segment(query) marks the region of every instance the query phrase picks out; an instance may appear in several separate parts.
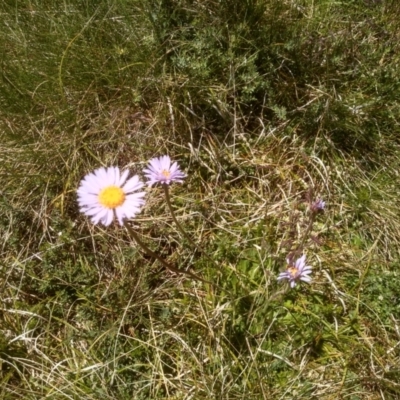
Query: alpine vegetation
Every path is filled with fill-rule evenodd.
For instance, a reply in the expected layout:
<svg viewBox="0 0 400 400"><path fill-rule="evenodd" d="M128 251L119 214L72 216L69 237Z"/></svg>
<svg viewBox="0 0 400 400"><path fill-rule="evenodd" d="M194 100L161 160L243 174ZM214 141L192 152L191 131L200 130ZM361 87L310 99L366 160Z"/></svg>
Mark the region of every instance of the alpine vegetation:
<svg viewBox="0 0 400 400"><path fill-rule="evenodd" d="M177 182L181 183L185 177L185 174L181 170L177 162L172 162L168 155L165 155L158 158L154 158L149 161L148 167L143 170L144 174L147 179L147 184L151 186L158 183L168 185L173 182Z"/></svg>
<svg viewBox="0 0 400 400"><path fill-rule="evenodd" d="M289 282L291 288L294 288L299 281L303 281L309 283L312 281L310 275L312 271L312 268L306 264L306 256L302 255L301 257L297 259L294 263L287 259L288 264L287 268L284 272L280 273L277 279L282 280L287 279Z"/></svg>
<svg viewBox="0 0 400 400"><path fill-rule="evenodd" d="M127 180L130 170L126 170L121 174L118 167L112 167L104 168L102 167L87 175L83 179L77 191L78 195L78 201L81 212L91 217L91 221L95 224L101 223L106 226L110 226L115 216L122 226L124 219L130 219L140 212L141 208L145 202L144 200L145 192L138 192L144 185L136 174Z"/></svg>

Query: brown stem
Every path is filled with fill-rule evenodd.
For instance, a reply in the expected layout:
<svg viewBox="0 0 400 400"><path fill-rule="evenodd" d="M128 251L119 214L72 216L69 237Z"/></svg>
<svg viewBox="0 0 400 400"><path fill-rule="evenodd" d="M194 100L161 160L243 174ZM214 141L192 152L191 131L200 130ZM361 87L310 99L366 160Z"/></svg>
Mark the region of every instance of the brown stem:
<svg viewBox="0 0 400 400"><path fill-rule="evenodd" d="M310 217L309 223L307 227L305 233L304 231L303 237L300 243L297 247L295 251L295 255L299 250L303 251L303 247L307 237L311 231L312 228L315 221L315 213L312 213Z"/></svg>
<svg viewBox="0 0 400 400"><path fill-rule="evenodd" d="M176 217L170 201L169 189L168 185L164 184L162 185L164 190L167 205L170 212L173 220L179 230L183 235L190 243L195 248L197 247L193 240L191 238L185 231L181 225L178 221Z"/></svg>

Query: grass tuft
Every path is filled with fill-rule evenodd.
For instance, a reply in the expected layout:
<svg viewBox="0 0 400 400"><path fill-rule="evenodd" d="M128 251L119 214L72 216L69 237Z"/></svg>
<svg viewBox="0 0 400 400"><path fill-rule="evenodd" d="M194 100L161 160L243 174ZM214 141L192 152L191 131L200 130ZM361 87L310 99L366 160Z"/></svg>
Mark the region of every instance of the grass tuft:
<svg viewBox="0 0 400 400"><path fill-rule="evenodd" d="M0 269L0 397L6 399L297 399L396 399L400 396L398 274L400 251L398 176L400 165L398 78L399 5L392 1L218 1L156 0L62 2L32 0L15 2L7 1L0 4L0 41L3 90L0 94L0 155L2 163L0 201L1 264ZM170 194L175 215L191 240L174 224L161 188L147 188L146 206L131 225L149 247L176 268L192 271L214 285L168 271L141 251L125 228L94 226L79 212L75 192L84 175L101 166L117 165L139 175L150 158L165 154L177 161L188 176L183 185L171 185ZM311 284L300 283L293 289L276 277L303 252L313 269ZM319 198L326 202L325 211L313 212L310 205Z"/></svg>

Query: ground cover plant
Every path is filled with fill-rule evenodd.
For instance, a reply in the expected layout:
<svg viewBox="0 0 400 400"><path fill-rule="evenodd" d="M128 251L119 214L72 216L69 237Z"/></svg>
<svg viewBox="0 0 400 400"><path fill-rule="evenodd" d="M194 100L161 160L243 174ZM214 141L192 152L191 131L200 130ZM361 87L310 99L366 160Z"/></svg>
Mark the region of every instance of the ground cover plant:
<svg viewBox="0 0 400 400"><path fill-rule="evenodd" d="M399 162L400 81L399 77L400 7L396 1L266 0L140 0L70 1L8 0L0 4L0 36L2 87L0 94L1 219L0 312L0 398L7 399L400 399L400 301ZM99 170L114 177L98 180L96 199L82 189ZM127 202L135 188L134 204Z"/></svg>

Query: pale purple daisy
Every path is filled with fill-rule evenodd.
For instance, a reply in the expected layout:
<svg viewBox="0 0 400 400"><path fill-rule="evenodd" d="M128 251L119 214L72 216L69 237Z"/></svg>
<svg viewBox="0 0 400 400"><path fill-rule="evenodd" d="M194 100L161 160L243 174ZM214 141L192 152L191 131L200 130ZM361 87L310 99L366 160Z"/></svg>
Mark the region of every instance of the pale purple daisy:
<svg viewBox="0 0 400 400"><path fill-rule="evenodd" d="M311 210L314 212L323 211L325 208L326 203L322 199L318 199L312 203L311 206Z"/></svg>
<svg viewBox="0 0 400 400"><path fill-rule="evenodd" d="M288 258L287 260L288 266L285 272L280 273L277 279L279 280L288 279L290 284L291 288L295 287L297 281L300 280L309 283L311 282L311 278L309 275L312 271L311 267L306 265L305 262L306 257L307 256L303 255L294 262L296 263L292 264Z"/></svg>
<svg viewBox="0 0 400 400"><path fill-rule="evenodd" d="M77 191L78 195L78 202L82 213L91 217L91 221L95 224L101 223L106 226L110 225L116 215L121 226L125 218L131 218L140 212L141 207L145 202L143 198L145 196L145 192L132 193L145 186L136 175L127 180L130 171L126 170L121 175L119 167L112 167L106 168L102 167L87 175L83 178Z"/></svg>
<svg viewBox="0 0 400 400"><path fill-rule="evenodd" d="M172 182L183 182L183 180L186 176L181 170L176 162L172 162L169 156L165 155L158 158L154 158L149 161L148 168L145 168L143 171L148 181L148 185L151 186L157 183L165 184L169 184Z"/></svg>

